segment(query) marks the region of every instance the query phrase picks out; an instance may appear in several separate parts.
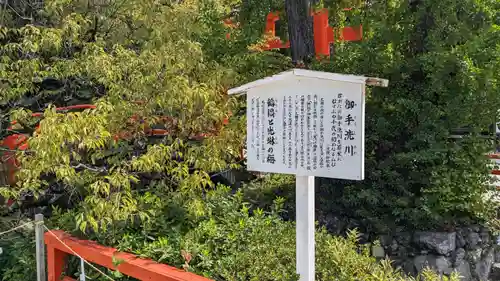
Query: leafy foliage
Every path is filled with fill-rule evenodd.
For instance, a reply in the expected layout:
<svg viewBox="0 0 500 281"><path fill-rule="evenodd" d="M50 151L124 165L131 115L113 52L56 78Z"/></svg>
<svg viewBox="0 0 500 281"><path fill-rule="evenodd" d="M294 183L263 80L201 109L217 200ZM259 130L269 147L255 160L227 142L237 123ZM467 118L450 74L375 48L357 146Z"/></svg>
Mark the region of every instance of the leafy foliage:
<svg viewBox="0 0 500 281"><path fill-rule="evenodd" d="M56 209L50 227L68 230L91 239L221 280L295 280L293 222L281 221L283 199L276 200L277 207L267 213L265 198L274 199L275 191L269 188L271 184L280 185L280 196L288 197L290 183L286 179L272 178L261 185L250 184L243 194L229 195L227 188L213 188L211 173L237 166L244 139L244 119L241 101L227 97L226 88L287 69L291 61L280 53L250 51L253 44L259 43L264 17L271 10L283 10L283 1L192 0L184 1L128 0L45 0L43 8L26 0L0 12L0 133L1 137L24 130L29 138L29 150L17 153L21 163L16 185L2 188L2 194L12 198L40 197L62 189L70 209ZM452 226L466 220L488 221L492 219L496 205L483 197L489 190L487 161L482 155L490 149L490 141L478 136L495 121L500 102L498 95L499 49L499 7L495 0L437 1L389 0L363 4L358 1L319 1L318 6L331 7L332 23L338 26L346 25L346 15L339 10L347 6L358 7L349 18L351 25L362 21L365 34L364 42L334 44L335 56L330 60L318 60L313 69L382 77L390 80L390 88L367 90L366 179L363 183L320 180L322 206L339 206L340 213L369 219L384 228L400 225L437 228L445 224ZM318 234L318 280L412 280L393 270L387 262L377 263L364 247L359 248L355 232L346 239L333 237L321 230ZM11 261L32 264L30 243L10 244L8 267L1 267L4 280L33 279ZM67 113L56 112L54 107L83 103L95 103L96 109ZM471 134L460 141L450 140L451 130L469 125ZM242 24L240 29L227 28L221 21L231 13ZM168 130L168 137L154 138L147 132L151 127ZM33 118L31 111L44 111L43 119ZM425 280L439 280L435 274L425 272ZM7 129L7 123L17 120L16 128Z"/></svg>
<svg viewBox="0 0 500 281"><path fill-rule="evenodd" d="M481 1L470 0L461 2L447 1L396 1L374 2L352 14L351 21L358 19L363 23L365 39L361 42L335 43L335 56L329 61L318 62L314 68L334 72L359 74L390 79L390 86L386 89L371 89L367 90L366 125L366 180L361 183L330 181L323 181L324 198L328 198L329 204L342 206L342 213L362 218L368 218L374 223L382 221L385 227L414 225L421 228L446 228L472 220L482 222L494 219L497 205L484 198L485 194L494 189L489 186L489 172L484 154L494 149L491 127L497 119L497 111L500 105L498 77L500 57L498 10L498 1ZM459 140L450 138L458 128L468 128L470 134ZM481 132L488 132L488 138L481 137Z"/></svg>
<svg viewBox="0 0 500 281"><path fill-rule="evenodd" d="M83 208L77 219L82 229L104 229L116 222L148 217L150 210L139 204L144 196L142 190L152 188L165 190L180 189L187 192L198 191L212 184L208 173L226 169L236 164L243 145L243 124L237 101L228 98L225 92L227 85L241 80L240 71L244 72L246 80L253 75L261 76L267 72L262 70L263 61L270 65L267 54L235 54L231 41L224 40L226 31L221 20L231 3L216 1L184 1L179 4L159 4L154 1L46 1L40 25L2 27L0 33L2 60L0 98L5 105L3 116L17 121L32 132L35 128L29 110L44 100L44 115L35 134L29 140L29 150L19 155L21 168L16 188L6 187L1 190L5 196L14 197L29 193L39 196L47 193L47 187L55 182L65 190L76 203L82 200ZM68 105L67 100L75 102L74 93L86 93L98 108L81 112L61 113L55 111L48 102L60 106ZM144 131L150 127L168 130L168 137L153 141ZM275 60L275 69L282 68L288 62ZM57 86L47 89L48 79L52 79ZM230 124L223 127L223 120L232 116ZM31 101L28 106L21 106L27 99ZM221 49L233 55L222 55Z"/></svg>
<svg viewBox="0 0 500 281"><path fill-rule="evenodd" d="M219 186L215 190L209 191L201 202L201 212L192 213L192 199L178 193L171 193L171 198L157 202L158 213L151 221L135 228L128 227L124 228L116 227L108 233L97 233L92 238L104 243L117 244L119 249L147 257L194 272L216 280L297 280L294 267L295 261L295 227L293 222L285 222L279 216L283 202L277 199L272 209L265 210L258 208L251 211L251 205L245 202L243 192L232 194L230 188ZM370 255L370 245L358 245L359 234L354 230L345 238L335 237L323 230L318 230L317 235L317 280L353 280L386 281L390 280L409 281L413 279L392 268L389 261L378 262ZM56 216L54 223L68 229L75 229L78 235L72 212ZM425 280L434 281L442 279L430 271L425 271ZM121 237L120 241L112 241L116 237ZM450 280L458 280L457 276L452 276Z"/></svg>
<svg viewBox="0 0 500 281"><path fill-rule="evenodd" d="M2 249L2 253L0 256L0 280L36 280L36 267L35 240L34 229L31 227L25 227L16 232L0 236L0 246ZM3 219L2 222L2 232L23 223L16 221L10 221Z"/></svg>

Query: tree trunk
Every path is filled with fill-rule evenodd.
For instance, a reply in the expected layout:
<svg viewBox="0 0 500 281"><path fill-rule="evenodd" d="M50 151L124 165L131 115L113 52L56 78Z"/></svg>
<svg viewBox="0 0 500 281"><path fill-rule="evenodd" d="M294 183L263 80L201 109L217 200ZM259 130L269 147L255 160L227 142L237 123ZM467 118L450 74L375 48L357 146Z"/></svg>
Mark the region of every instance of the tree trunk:
<svg viewBox="0 0 500 281"><path fill-rule="evenodd" d="M298 67L305 66L311 62L315 54L314 48L313 21L311 14L311 3L315 0L285 0L285 7L287 16L289 37L293 64Z"/></svg>

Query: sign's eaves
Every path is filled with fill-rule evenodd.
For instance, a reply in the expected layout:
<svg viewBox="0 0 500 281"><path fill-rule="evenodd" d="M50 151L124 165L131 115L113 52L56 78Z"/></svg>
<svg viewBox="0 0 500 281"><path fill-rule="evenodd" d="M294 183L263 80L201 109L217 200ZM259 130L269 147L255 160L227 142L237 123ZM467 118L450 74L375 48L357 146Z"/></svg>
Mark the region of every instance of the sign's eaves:
<svg viewBox="0 0 500 281"><path fill-rule="evenodd" d="M230 95L239 94L243 94L251 89L260 87L274 83L278 81L288 80L295 79L299 77L306 77L308 78L337 81L353 83L365 84L369 85L387 87L388 81L384 79L364 77L364 76L349 75L325 72L308 70L302 69L293 69L271 76L251 82L235 88L229 90L228 93Z"/></svg>

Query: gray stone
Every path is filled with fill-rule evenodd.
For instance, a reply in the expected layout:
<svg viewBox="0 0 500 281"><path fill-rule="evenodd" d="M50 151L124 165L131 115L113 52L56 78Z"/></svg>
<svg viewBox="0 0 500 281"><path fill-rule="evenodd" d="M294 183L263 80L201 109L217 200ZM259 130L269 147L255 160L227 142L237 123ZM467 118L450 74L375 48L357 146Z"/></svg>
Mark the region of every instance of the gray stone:
<svg viewBox="0 0 500 281"><path fill-rule="evenodd" d="M450 275L452 272L453 271L452 264L450 261L450 260L443 256L439 256L433 259L432 259L430 264L431 268L437 269L436 270L437 272L441 274Z"/></svg>
<svg viewBox="0 0 500 281"><path fill-rule="evenodd" d="M413 264L415 272L420 272L425 268L429 266L428 261L427 262L428 257L425 255L418 255L420 256L416 256L413 260Z"/></svg>
<svg viewBox="0 0 500 281"><path fill-rule="evenodd" d="M416 232L414 238L414 242L418 245L422 246L434 252L441 255L447 255L454 251L456 247L456 232L449 233L445 232Z"/></svg>
<svg viewBox="0 0 500 281"><path fill-rule="evenodd" d="M495 249L495 261L496 263L500 263L500 247L498 246L496 246Z"/></svg>
<svg viewBox="0 0 500 281"><path fill-rule="evenodd" d="M481 258L482 253L482 249L474 249L476 250L471 250L467 252L467 260L471 262L471 264L475 264L479 262Z"/></svg>
<svg viewBox="0 0 500 281"><path fill-rule="evenodd" d="M481 237L478 232L469 232L466 237L466 249L478 249L480 246L482 242Z"/></svg>
<svg viewBox="0 0 500 281"><path fill-rule="evenodd" d="M411 239L411 234L408 232L399 232L395 237L395 238L399 245L409 246Z"/></svg>
<svg viewBox="0 0 500 281"><path fill-rule="evenodd" d="M460 276L460 280L463 281L471 281L472 279L472 277L470 265L467 261L463 261L460 265L454 268L454 272L455 270Z"/></svg>
<svg viewBox="0 0 500 281"><path fill-rule="evenodd" d="M450 275L453 271L452 264L450 260L443 256L425 255L422 255L415 257L413 262L415 270L420 273L424 268L430 268L440 274Z"/></svg>
<svg viewBox="0 0 500 281"><path fill-rule="evenodd" d="M481 232L480 233L480 237L483 245L489 245L491 242L491 236L488 230L483 228Z"/></svg>
<svg viewBox="0 0 500 281"><path fill-rule="evenodd" d="M412 260L408 260L403 263L402 270L407 274L413 276L417 274L417 271L415 269L415 265L413 261Z"/></svg>
<svg viewBox="0 0 500 281"><path fill-rule="evenodd" d="M407 249L403 247L398 247L398 250L394 252L391 252L391 257L399 259L409 259L411 260L415 255L412 253L407 251Z"/></svg>
<svg viewBox="0 0 500 281"><path fill-rule="evenodd" d="M397 251L399 247L399 246L396 240L393 240L390 246L390 251L393 253L397 252Z"/></svg>
<svg viewBox="0 0 500 281"><path fill-rule="evenodd" d="M385 256L385 251L383 247L378 245L373 245L372 248L372 255L377 258L384 258Z"/></svg>
<svg viewBox="0 0 500 281"><path fill-rule="evenodd" d="M474 270L475 274L479 281L488 281L489 276L494 262L494 250L495 249L491 248L486 250L479 263L477 264L476 265Z"/></svg>
<svg viewBox="0 0 500 281"><path fill-rule="evenodd" d="M390 246L392 239L393 238L389 235L381 235L378 237L378 241L379 239L381 245L385 248Z"/></svg>
<svg viewBox="0 0 500 281"><path fill-rule="evenodd" d="M460 265L465 261L466 252L463 248L459 248L454 254L454 266L456 267Z"/></svg>
<svg viewBox="0 0 500 281"><path fill-rule="evenodd" d="M495 281L496 281L500 280L500 263L495 263L492 268L492 270L490 274L490 280Z"/></svg>
<svg viewBox="0 0 500 281"><path fill-rule="evenodd" d="M457 230L456 239L456 247L459 248L464 248L466 244L466 239L465 239L467 231L467 230L462 228Z"/></svg>

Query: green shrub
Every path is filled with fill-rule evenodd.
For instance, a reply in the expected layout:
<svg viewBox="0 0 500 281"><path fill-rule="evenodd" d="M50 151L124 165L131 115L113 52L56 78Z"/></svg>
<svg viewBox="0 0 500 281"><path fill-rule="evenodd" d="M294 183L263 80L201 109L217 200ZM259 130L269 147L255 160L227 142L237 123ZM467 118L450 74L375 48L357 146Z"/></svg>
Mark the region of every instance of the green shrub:
<svg viewBox="0 0 500 281"><path fill-rule="evenodd" d="M0 255L0 280L5 281L32 280L36 280L36 271L35 238L34 229L27 227L1 236L0 239L0 247L2 248L2 252ZM6 231L16 226L12 223L7 222L4 218L0 222L2 226L1 231Z"/></svg>
<svg viewBox="0 0 500 281"><path fill-rule="evenodd" d="M492 189L486 184L489 178L488 161L484 155L494 149L492 141L479 137L480 132L487 132L498 119L497 113L500 106L498 75L500 68L499 38L500 32L498 17L500 7L497 0L429 1L412 1L393 0L373 3L366 9L359 9L350 16L350 22L359 20L363 25L363 42L335 43L335 55L331 60L316 63L313 69L339 73L348 73L385 78L390 80L388 88L367 88L366 99L366 127L365 181L359 182L325 180L324 199L334 208L340 207L351 215L365 219L386 229L390 222L398 227L411 225L418 228L440 229L466 223L470 220L483 223L495 217L495 209L498 205L484 199L484 194ZM458 141L450 138L455 129L470 128L470 136Z"/></svg>
<svg viewBox="0 0 500 281"><path fill-rule="evenodd" d="M138 225L130 223L121 225L102 233L85 234L86 236L111 246L200 274L216 280L238 281L257 280L282 281L297 280L295 272L295 227L293 222L283 221L280 216L284 202L280 199L276 199L272 208L265 210L258 208L251 210L251 205L245 202L243 192L231 194L229 188L220 186L214 190L209 192L202 198L174 193L168 198L156 201L158 210L157 216L152 217L150 221ZM379 262L370 255L369 245L358 245L359 234L353 229L346 238L332 236L323 229L319 229L316 238L316 266L318 281L387 281L392 280L400 281L414 280L391 267L389 261ZM74 214L70 212L57 215L53 223L64 226L69 230L77 228L71 219ZM427 281L441 280L435 275L426 271Z"/></svg>

